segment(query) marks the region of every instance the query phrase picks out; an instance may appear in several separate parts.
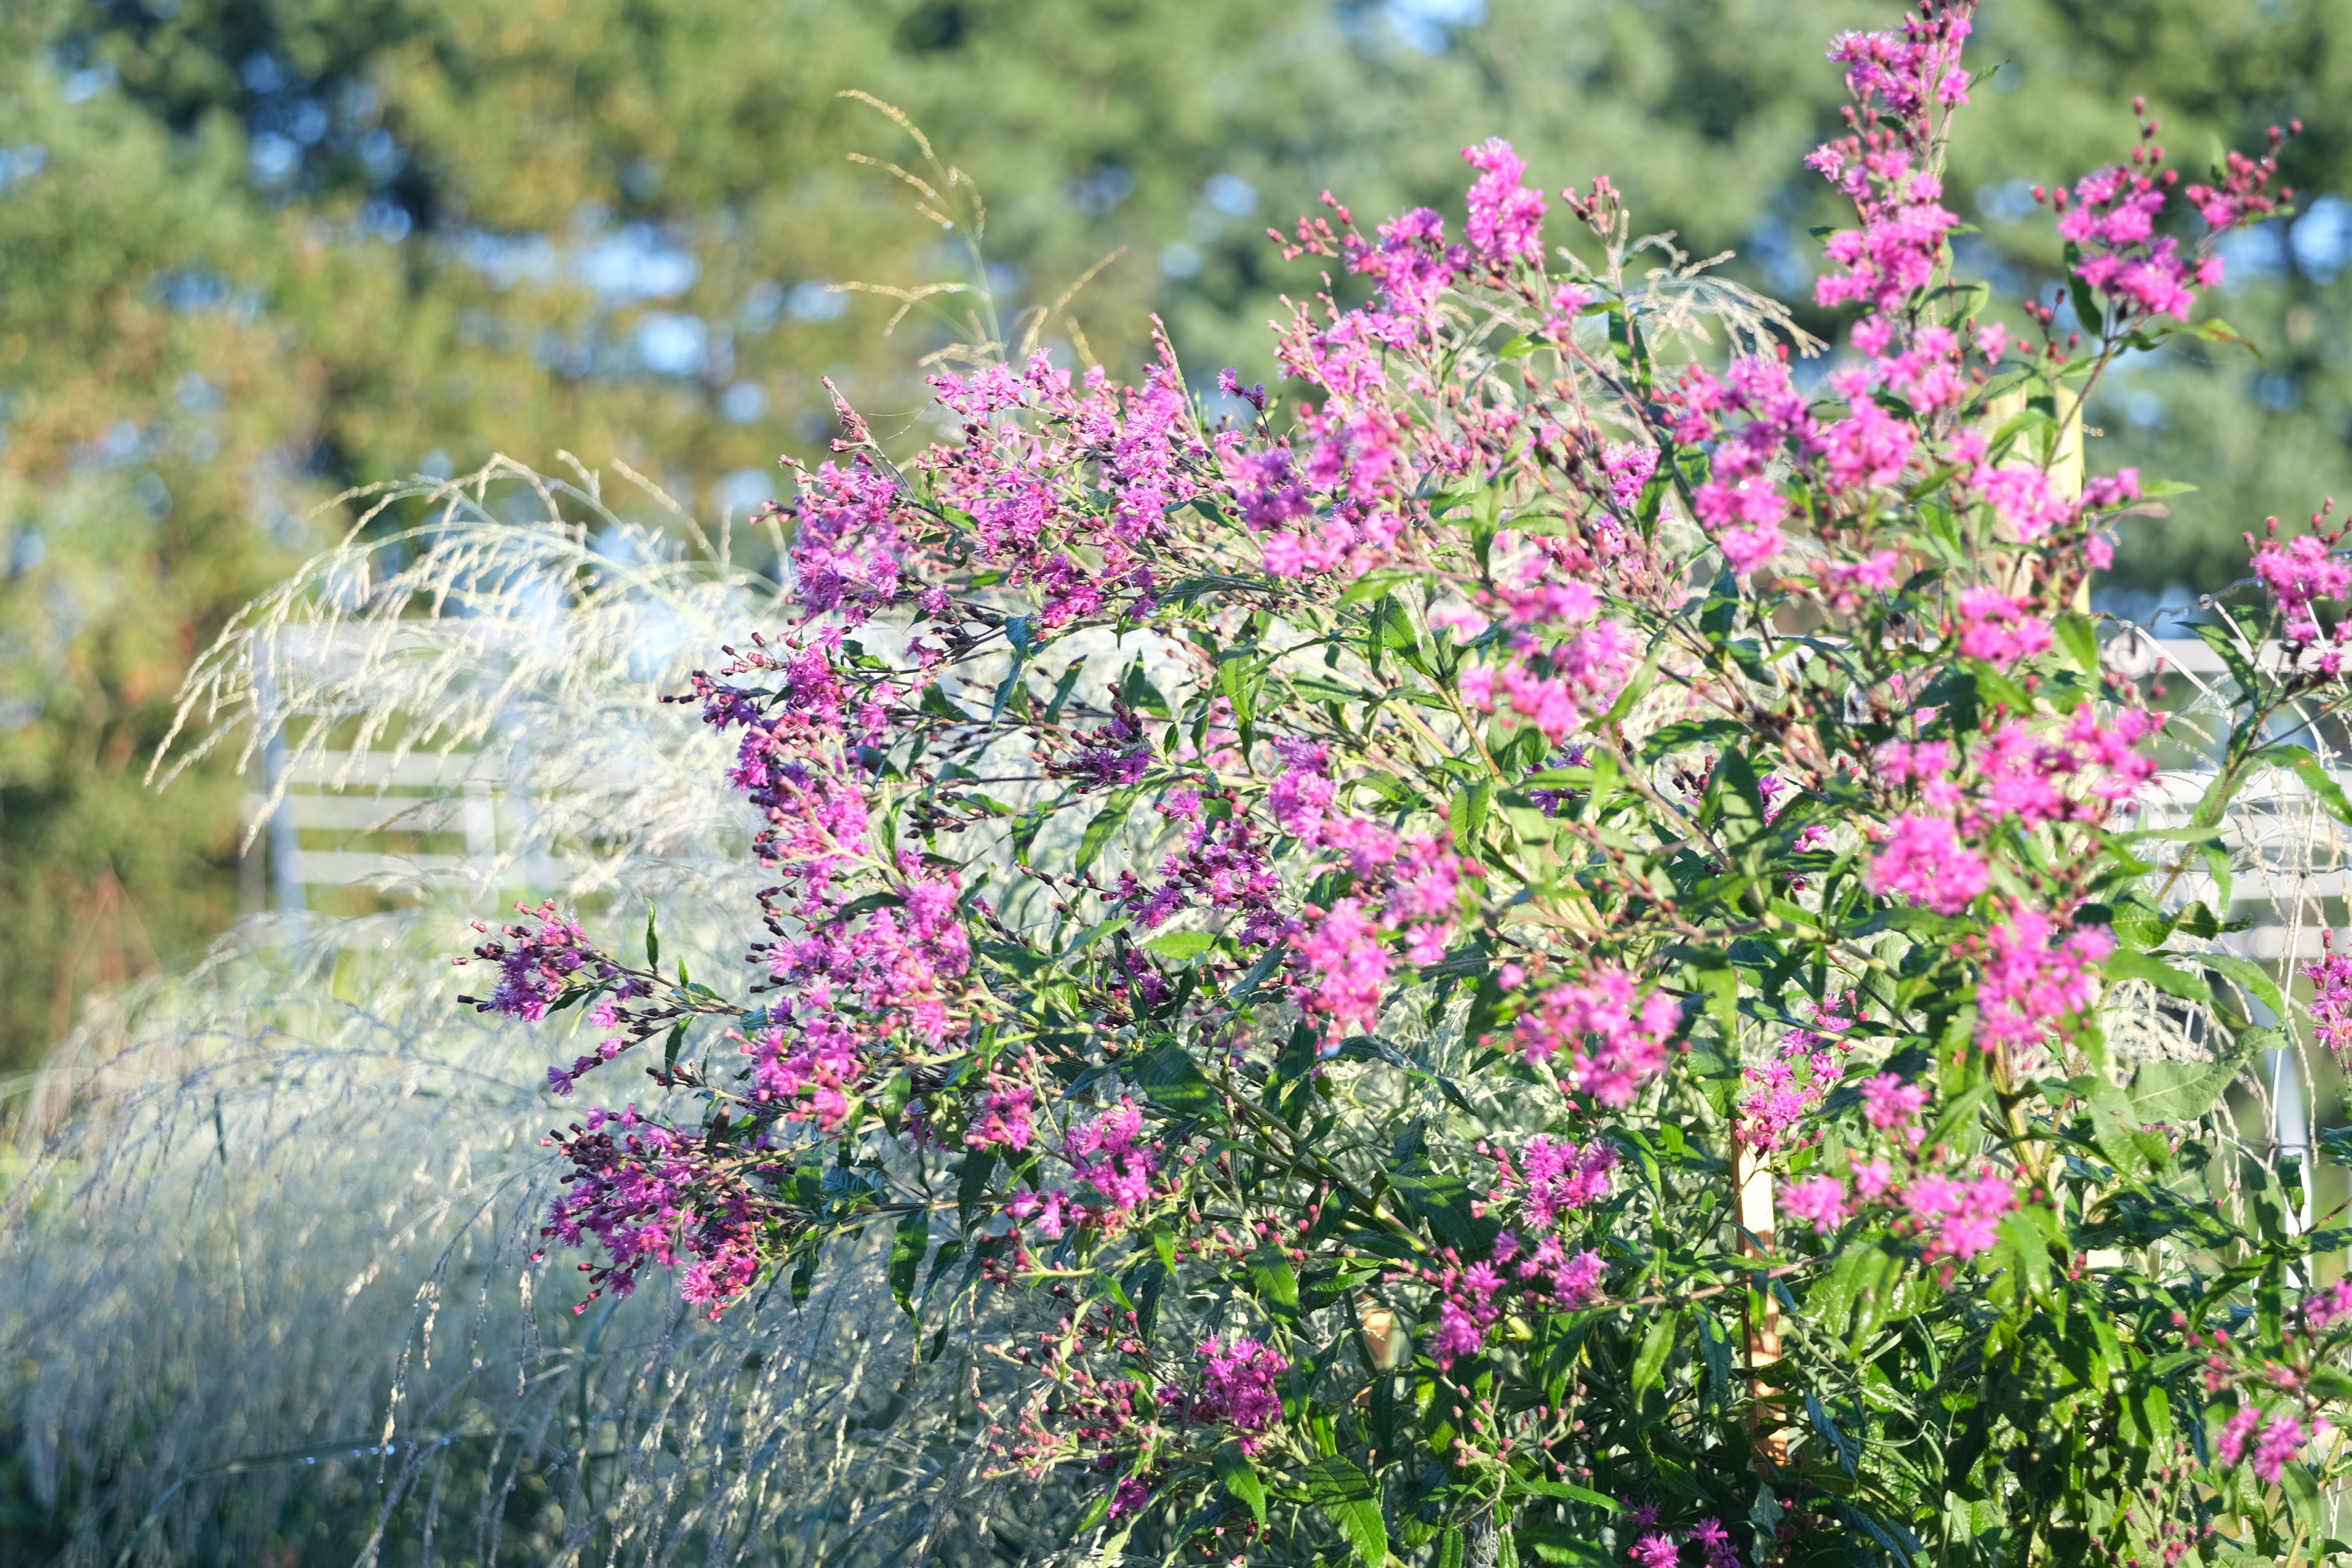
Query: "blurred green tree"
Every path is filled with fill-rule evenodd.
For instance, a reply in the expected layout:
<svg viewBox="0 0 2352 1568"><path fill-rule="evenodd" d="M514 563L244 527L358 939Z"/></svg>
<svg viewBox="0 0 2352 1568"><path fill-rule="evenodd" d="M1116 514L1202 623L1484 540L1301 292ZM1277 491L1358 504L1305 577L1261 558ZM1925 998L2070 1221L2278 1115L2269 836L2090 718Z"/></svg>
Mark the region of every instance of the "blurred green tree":
<svg viewBox="0 0 2352 1568"><path fill-rule="evenodd" d="M1226 363L1265 374L1265 322L1322 286L1310 266L1281 264L1263 234L1333 189L1367 219L1417 202L1454 208L1465 142L1505 134L1554 185L1610 173L1648 226L1787 293L1809 289L1810 226L1831 216L1820 189L1780 176L1828 123L1839 86L1819 50L1824 26L1884 22L1887 6L1832 0L912 0L646 6L629 0L23 0L0 15L0 892L17 912L16 962L0 973L0 1061L25 1061L58 1030L87 986L198 946L237 907L236 782L215 770L155 797L138 782L187 655L318 535L310 510L350 484L475 465L498 449L531 463L626 461L703 510L744 511L775 489L775 453L819 449L832 425L816 377L829 373L884 429L923 439L920 357L950 342L968 295L938 295L887 335L895 302L830 285L986 281L1008 315L1049 303L1114 249L1121 254L1043 329L1055 348L1131 368L1158 311L1198 385ZM1981 231L1963 241L2011 301L2053 287L2052 224L2027 194L2122 153L2134 133L2128 98L2145 91L2180 163L2292 116L2306 122L2286 160L2304 210L2240 247L2222 308L2264 355L2188 344L2124 368L2093 414L2103 466L2151 458L2201 488L2126 546L2114 590L2142 609L2168 584L2215 584L2242 565L2239 531L2350 487L2344 270L2352 241L2352 14L2329 0L1996 0L1981 26L1982 93L2031 93L2042 113L1960 139L1951 184ZM975 280L887 174L846 157L907 158L907 135L842 89L899 103L986 196L990 274Z"/></svg>

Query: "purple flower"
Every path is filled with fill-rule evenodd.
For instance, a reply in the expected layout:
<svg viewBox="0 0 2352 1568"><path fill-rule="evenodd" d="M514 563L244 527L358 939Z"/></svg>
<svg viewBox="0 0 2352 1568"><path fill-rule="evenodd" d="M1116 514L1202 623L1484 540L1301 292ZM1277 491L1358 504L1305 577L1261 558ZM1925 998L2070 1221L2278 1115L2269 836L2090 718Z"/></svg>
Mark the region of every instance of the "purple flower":
<svg viewBox="0 0 2352 1568"><path fill-rule="evenodd" d="M1522 258L1540 264L1545 251L1540 231L1547 205L1543 194L1519 184L1526 166L1504 140L1491 137L1486 143L1464 149L1464 159L1484 171L1468 194L1468 236L1473 247L1498 266Z"/></svg>
<svg viewBox="0 0 2352 1568"><path fill-rule="evenodd" d="M1864 876L1870 891L1883 897L1902 897L1945 915L1958 914L1989 886L1990 869L1982 858L1961 844L1951 821L1907 813L1895 818L1879 852Z"/></svg>

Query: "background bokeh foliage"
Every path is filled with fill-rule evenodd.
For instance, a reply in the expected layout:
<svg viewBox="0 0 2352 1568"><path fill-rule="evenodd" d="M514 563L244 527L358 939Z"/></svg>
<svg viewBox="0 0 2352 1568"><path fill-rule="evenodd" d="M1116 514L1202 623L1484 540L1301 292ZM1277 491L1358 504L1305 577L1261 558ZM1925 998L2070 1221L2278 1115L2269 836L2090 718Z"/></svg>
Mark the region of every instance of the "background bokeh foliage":
<svg viewBox="0 0 2352 1568"><path fill-rule="evenodd" d="M1265 374L1265 321L1321 285L1307 263L1282 265L1263 235L1332 189L1367 218L1419 201L1455 207L1465 142L1507 134L1550 185L1611 174L1639 217L1698 255L1737 247L1748 280L1802 293L1824 193L1786 173L1831 123L1839 87L1821 41L1837 25L1885 22L1889 7L1831 0L544 0L498 7L456 0L17 0L0 8L0 897L13 915L13 962L0 968L0 1063L28 1063L94 986L194 952L238 910L236 781L214 767L156 796L139 782L184 664L236 607L340 526L313 509L353 483L471 468L497 450L545 468L566 448L593 466L620 458L708 510L745 510L774 490L776 453L817 454L831 427L818 377L829 374L902 443L926 437L918 359L950 340L952 322L919 312L885 337L891 303L826 284L949 280L963 264L891 181L845 155L908 156L904 133L839 90L857 87L903 106L986 196L992 286L1007 311L1047 301L1113 248L1124 247L1045 335L1131 372L1157 310L1200 387L1225 363ZM2051 288L2052 234L2026 187L2068 178L2128 145L2130 95L2146 92L2180 163L2294 115L2306 123L2284 161L2304 210L2235 247L2233 284L2211 301L2262 353L2183 343L2124 369L2093 413L2097 464L2142 463L2201 487L2126 543L2107 600L2130 612L2236 575L2242 531L2347 487L2345 266L2351 252L2352 7L2338 0L1997 0L1986 7L1976 61L2034 111L1970 121L1955 150L1955 203L1981 230L1962 243L2011 302Z"/></svg>

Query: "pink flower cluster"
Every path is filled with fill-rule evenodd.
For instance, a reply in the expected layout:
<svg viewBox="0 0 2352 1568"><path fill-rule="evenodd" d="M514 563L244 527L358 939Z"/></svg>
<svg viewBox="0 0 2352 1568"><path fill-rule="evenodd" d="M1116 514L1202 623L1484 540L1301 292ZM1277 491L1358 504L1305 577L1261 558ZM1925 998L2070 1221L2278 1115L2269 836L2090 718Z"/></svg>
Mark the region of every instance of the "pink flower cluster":
<svg viewBox="0 0 2352 1568"><path fill-rule="evenodd" d="M2143 709L2123 709L2111 726L2101 726L2090 704L2079 705L2063 731L2040 730L2023 721L2009 721L1996 730L1976 761L1984 779L1975 797L1979 809L1965 816L1962 826L1971 832L1982 832L1994 818L2013 817L2030 826L2051 822L2099 820L2109 810L2130 798L2156 771L2155 760L2137 749L2140 742L2162 726L2163 715ZM2063 783L2086 790L2088 800L2074 798L2060 788Z"/></svg>
<svg viewBox="0 0 2352 1568"><path fill-rule="evenodd" d="M1689 1531L1689 1542L1701 1548L1701 1568L1738 1568L1740 1560L1729 1535L1719 1521L1712 1517L1696 1520ZM1672 1533L1647 1528L1628 1551L1628 1558L1639 1568L1675 1568L1684 1561ZM1644 1508L1634 1512L1651 1514L1650 1520L1635 1521L1635 1529L1654 1523L1655 1509Z"/></svg>
<svg viewBox="0 0 2352 1568"><path fill-rule="evenodd" d="M1912 1232L1923 1240L1928 1260L1967 1261L1993 1247L2002 1218L2019 1205L2014 1178L1991 1165L1980 1165L1973 1176L1964 1178L1933 1168L1904 1170L1885 1158L1853 1161L1852 1189L1837 1175L1821 1173L1796 1180L1779 1194L1779 1209L1828 1235L1867 1205L1896 1205ZM1895 1093L1882 1087L1899 1080L1885 1074L1879 1080L1885 1107L1915 1114L1926 1094Z"/></svg>
<svg viewBox="0 0 2352 1568"><path fill-rule="evenodd" d="M1901 1193L1902 1206L1919 1234L1927 1238L1927 1258L1966 1261L1989 1250L1996 1243L2000 1219L2017 1206L2018 1196L2011 1176L1988 1167L1966 1182L1937 1172L1916 1175Z"/></svg>
<svg viewBox="0 0 2352 1568"><path fill-rule="evenodd" d="M1327 910L1307 910L1308 926L1294 938L1301 966L1308 976L1306 1003L1309 1011L1324 1020L1327 1037L1336 1039L1350 1033L1369 1033L1374 1027L1389 981L1391 957L1381 930L1360 899L1343 898Z"/></svg>
<svg viewBox="0 0 2352 1568"><path fill-rule="evenodd" d="M1666 1065L1668 1043L1681 1024L1681 1005L1663 990L1637 997L1634 977L1619 969L1597 965L1583 983L1561 984L1544 991L1516 1026L1516 1046L1529 1061L1559 1059L1565 1086L1587 1093L1612 1109L1623 1109Z"/></svg>
<svg viewBox="0 0 2352 1568"><path fill-rule="evenodd" d="M960 888L953 873L935 878L921 874L919 857L906 849L898 857L903 883L897 908L884 906L853 918L832 914L797 937L779 936L763 948L772 987L784 994L768 1005L772 1016L796 1015L810 1029L851 997L861 1005L860 1031L869 1039L880 1040L901 1031L934 1047L948 1036L950 1009L961 1001L957 983L970 966L970 942L956 904Z"/></svg>
<svg viewBox="0 0 2352 1568"><path fill-rule="evenodd" d="M1901 581L1899 554L1891 550L1879 550L1862 559L1851 562L1824 561L1817 569L1817 581L1832 608L1843 614L1852 614L1862 605L1864 593L1892 594Z"/></svg>
<svg viewBox="0 0 2352 1568"><path fill-rule="evenodd" d="M2301 647L2321 640L2321 629L2311 607L2320 600L2340 601L2352 596L2352 563L2334 552L2342 530L2331 534L2306 533L2283 542L2276 537L2277 519L2268 519L2269 533L2258 545L2249 534L2253 574L2262 582L2284 618L2286 639Z"/></svg>
<svg viewBox="0 0 2352 1568"><path fill-rule="evenodd" d="M1008 1205L1007 1212L1019 1225L1034 1225L1046 1240L1058 1240L1074 1228L1091 1226L1115 1234L1129 1215L1150 1201L1168 1152L1160 1141L1145 1138L1142 1109L1124 1096L1118 1104L1087 1120L1074 1121L1062 1139L1059 1154L1067 1163L1074 1185L1041 1191L1024 1185ZM1015 1147L1025 1148L1030 1131L1024 1098L1018 1130L1025 1141ZM983 1142L976 1130L966 1141L979 1147ZM989 1137L988 1142L1007 1142L1003 1138Z"/></svg>
<svg viewBox="0 0 2352 1568"><path fill-rule="evenodd" d="M758 1272L760 1222L741 1194L712 1203L703 1199L716 1180L733 1189L713 1164L718 1156L696 1129L677 1130L646 1120L632 1106L620 1112L594 1109L562 1145L573 1169L572 1184L551 1203L541 1235L574 1247L592 1236L603 1246L606 1261L589 1270L591 1289L575 1313L607 1289L623 1297L632 1292L639 1272L649 1265L673 1267L682 1252L691 1261L681 1290L688 1301L708 1305L714 1319L750 1286Z"/></svg>
<svg viewBox="0 0 2352 1568"><path fill-rule="evenodd" d="M1606 1268L1600 1253L1588 1249L1570 1255L1558 1236L1545 1236L1524 1258L1519 1254L1519 1237L1507 1229L1496 1237L1490 1260L1460 1267L1451 1248L1445 1252L1449 1266L1442 1270L1423 1268L1421 1277L1441 1292L1438 1324L1428 1343L1432 1356L1443 1369L1480 1351L1490 1330L1507 1309L1506 1293L1515 1290L1553 1308L1578 1305L1594 1297Z"/></svg>
<svg viewBox="0 0 2352 1568"><path fill-rule="evenodd" d="M1317 833L1323 845L1353 844L1347 857L1372 897L1338 899L1328 910L1305 909L1303 927L1290 938L1298 958L1301 995L1309 1013L1324 1020L1328 1039L1373 1029L1396 963L1390 942L1402 934L1406 962L1422 965L1439 962L1456 929L1465 879L1477 871L1476 864L1454 853L1444 837L1398 839L1373 823L1331 824L1337 831Z"/></svg>
<svg viewBox="0 0 2352 1568"><path fill-rule="evenodd" d="M1862 1085L1860 1089L1869 1123L1885 1131L1903 1131L1907 1142L1916 1142L1920 1135L1916 1121L1930 1098L1927 1085L1906 1081L1893 1072L1876 1074Z"/></svg>
<svg viewBox="0 0 2352 1568"><path fill-rule="evenodd" d="M2341 1278L2314 1291L2303 1300L2299 1315L2305 1333L2316 1335L2352 1319L2352 1277Z"/></svg>
<svg viewBox="0 0 2352 1568"><path fill-rule="evenodd" d="M1000 1147L1013 1154L1027 1151L1035 1136L1032 1119L1036 1095L1030 1084L991 1072L985 1082L985 1089L965 1131L965 1145L974 1149Z"/></svg>
<svg viewBox="0 0 2352 1568"><path fill-rule="evenodd" d="M475 947L473 957L499 965L499 982L489 999L459 996L460 1003L474 1005L479 1012L496 1012L529 1022L539 1022L583 969L589 967L594 953L579 924L559 914L551 900L535 910L518 902L517 911L536 921L536 925L510 924L501 929L501 937ZM612 973L608 965L596 965L599 976Z"/></svg>
<svg viewBox="0 0 2352 1568"><path fill-rule="evenodd" d="M1041 351L1018 374L995 366L967 382L948 374L932 381L941 402L967 416L962 446L933 447L921 460L946 501L970 515L980 562L1005 572L1007 582L1039 595L1038 626L1055 629L1124 600L1127 614L1139 619L1152 613L1155 579L1144 552L1169 531L1169 511L1202 492L1202 478L1213 462L1193 423L1180 373L1166 342L1140 388L1112 387L1099 368L1088 373L1082 393ZM1008 407L1024 411L1030 420L990 420L987 416ZM1092 550L1101 565L1084 564L1080 546Z"/></svg>
<svg viewBox="0 0 2352 1568"><path fill-rule="evenodd" d="M1735 360L1721 381L1702 367L1691 367L1673 392L1677 439L1691 443L1717 437L1709 477L1695 492L1697 520L1720 549L1730 570L1742 575L1768 564L1786 544L1780 525L1790 516L1793 503L1769 478L1770 466L1791 446L1801 450L1819 448L1823 441L1805 395L1796 387L1784 363L1773 357L1744 356ZM1726 415L1744 415L1742 422L1728 426Z"/></svg>
<svg viewBox="0 0 2352 1568"><path fill-rule="evenodd" d="M1842 1034L1864 1015L1853 995L1812 1005L1812 1028L1790 1028L1782 1034L1777 1058L1744 1068L1743 1077L1749 1089L1738 1107L1737 1132L1743 1146L1769 1151L1784 1145L1804 1116L1817 1105L1843 1073L1844 1058L1852 1045Z"/></svg>
<svg viewBox="0 0 2352 1568"><path fill-rule="evenodd" d="M1240 1435L1244 1452L1256 1454L1266 1439L1266 1429L1282 1418L1282 1404L1274 1381L1290 1366L1285 1358L1255 1339L1237 1335L1228 1340L1213 1336L1199 1344L1197 1353L1202 1363L1200 1391L1189 1398L1176 1390L1165 1390L1160 1397L1179 1419L1225 1426Z"/></svg>
<svg viewBox="0 0 2352 1568"><path fill-rule="evenodd" d="M1978 1041L1986 1050L2018 1049L2039 1045L2053 1034L2064 1034L2068 1022L2095 1005L2102 988L2093 967L2114 952L2114 939L2105 928L2091 926L2063 928L2047 913L2021 902L2011 904L2008 921L1992 926L1979 977Z"/></svg>
<svg viewBox="0 0 2352 1568"><path fill-rule="evenodd" d="M1500 1171L1489 1201L1499 1205L1516 1197L1524 1221L1540 1230L1550 1230L1566 1214L1584 1207L1608 1193L1611 1173L1620 1161L1616 1147L1597 1139L1581 1147L1540 1133L1524 1142L1515 1159L1509 1150L1498 1148L1493 1152Z"/></svg>
<svg viewBox="0 0 2352 1568"><path fill-rule="evenodd" d="M1942 258L1944 237L1958 219L1940 205L1941 184L1926 169L1935 109L1966 103L1968 78L1958 65L1962 47L1972 28L1973 4L1937 4L1906 18L1902 33L1849 33L1834 41L1830 58L1847 65L1846 87L1855 101L1845 116L1856 133L1817 149L1806 162L1855 204L1863 227L1832 235L1825 246L1828 258L1841 269L1816 281L1816 301L1827 307L1857 300L1887 316L1899 313L1912 294L1931 281Z"/></svg>
<svg viewBox="0 0 2352 1568"><path fill-rule="evenodd" d="M1624 628L1613 621L1591 619L1597 605L1589 590L1571 584L1554 586L1538 605L1527 602L1538 596L1528 595L1512 607L1514 619L1582 620L1590 623L1546 650L1531 633L1519 633L1508 647L1514 657L1500 666L1481 663L1464 667L1457 679L1465 703L1482 713L1507 712L1530 722L1555 746L1582 726L1589 712L1606 710L1618 694L1635 658L1635 647Z"/></svg>
<svg viewBox="0 0 2352 1568"><path fill-rule="evenodd" d="M2025 605L1988 586L1966 590L1957 599L1959 651L1966 657L1986 660L2002 668L2049 650L2053 642L2050 626Z"/></svg>
<svg viewBox="0 0 2352 1568"><path fill-rule="evenodd" d="M747 1039L744 1048L751 1059L751 1095L755 1102L775 1102L798 1108L803 1100L823 1131L836 1129L849 1111L849 1096L856 1092L867 1066L861 1043L845 1020L830 1013L810 1016L803 1030L796 1036L782 1024L758 1031ZM1015 1110L1009 1094L993 1109L999 1112L1012 1111L1023 1134L1026 1131L1025 1110ZM1012 1137L999 1121L1000 1135Z"/></svg>
<svg viewBox="0 0 2352 1568"><path fill-rule="evenodd" d="M1184 846L1163 858L1157 888L1147 888L1132 871L1123 872L1114 897L1148 929L1156 928L1197 900L1212 909L1229 911L1239 917L1231 932L1244 944L1259 945L1286 939L1298 927L1295 918L1279 906L1282 880L1272 866L1271 846L1256 823L1247 814L1225 809L1213 810L1192 790L1173 791L1159 804L1162 816L1190 824Z"/></svg>
<svg viewBox="0 0 2352 1568"><path fill-rule="evenodd" d="M2159 122L2143 118L2141 141L2126 165L2110 166L2083 176L2071 190L2062 186L2046 194L2046 200L2059 215L2059 235L2070 244L2076 276L2108 299L2122 318L2119 331L2164 314L2186 321L2195 302L2195 288L2218 285L2225 275L2222 258L2207 247L2217 237L2270 214L2278 205L2264 190L2276 170L2276 152L2285 133L2272 126L2269 153L2258 161L2231 151L2221 185L2191 184L2185 193L2189 205L2206 221L2209 232L2197 255L2185 255L2177 237L2158 234L2158 226L2179 179L2177 171L2164 169L2165 149L2154 141ZM2145 115L2145 101L2135 100L2135 111Z"/></svg>
<svg viewBox="0 0 2352 1568"><path fill-rule="evenodd" d="M2156 220L2167 203L2170 179L2159 177L2153 168L2109 167L2082 176L2071 192L2062 186L2050 193L2050 202L2060 214L2060 236L2082 249L2075 275L2124 307L2127 315L2137 319L2167 314L2186 321L2195 301L2193 284L2208 287L2221 280L2221 258L2210 255L2193 264L2181 255L2178 238L2155 234Z"/></svg>
<svg viewBox="0 0 2352 1568"><path fill-rule="evenodd" d="M2286 1464L2295 1459L2310 1438L2310 1429L2293 1414L2282 1413L2265 1424L2263 1410L2250 1404L2241 1408L2224 1426L2214 1446L2222 1468L2232 1468L2250 1458L2257 1478L2267 1484L2278 1483Z"/></svg>
<svg viewBox="0 0 2352 1568"><path fill-rule="evenodd" d="M1817 1174L1793 1181L1779 1196L1778 1206L1792 1217L1812 1225L1822 1234L1832 1233L1849 1218L1850 1199L1845 1184L1833 1175Z"/></svg>
<svg viewBox="0 0 2352 1568"><path fill-rule="evenodd" d="M899 589L902 543L896 516L905 496L898 481L859 453L845 468L829 460L812 475L803 473L803 489L786 509L796 520L791 558L802 605L809 613L835 613L853 626L897 600Z"/></svg>
<svg viewBox="0 0 2352 1568"><path fill-rule="evenodd" d="M1080 732L1073 738L1078 749L1069 760L1050 765L1049 774L1076 778L1088 787L1104 789L1129 786L1140 782L1154 757L1151 745L1139 717L1123 704L1114 703L1113 719L1095 731Z"/></svg>
<svg viewBox="0 0 2352 1568"><path fill-rule="evenodd" d="M1959 914L1990 885L1990 868L1982 857L1961 843L1953 823L1942 817L1906 813L1895 818L1864 879L1870 891L1881 897L1899 897L1947 916Z"/></svg>
<svg viewBox="0 0 2352 1568"><path fill-rule="evenodd" d="M1481 145L1464 150L1463 157L1482 172L1468 192L1468 237L1473 249L1491 265L1504 268L1522 260L1541 265L1545 256L1540 226L1548 206L1541 192L1520 184L1526 164L1501 138L1492 138Z"/></svg>
<svg viewBox="0 0 2352 1568"><path fill-rule="evenodd" d="M2301 966L2299 973L2313 984L2313 994L2309 1006L2315 1042L2343 1059L2352 1059L2352 956L2333 951L2333 931L2323 933L2326 949L2320 959Z"/></svg>
<svg viewBox="0 0 2352 1568"><path fill-rule="evenodd" d="M1090 1120L1073 1125L1063 1139L1061 1153L1070 1163L1073 1179L1101 1195L1104 1213L1124 1215L1142 1206L1151 1196L1153 1180L1162 1166L1165 1150L1160 1142L1143 1139L1142 1112L1131 1099L1123 1097L1119 1103Z"/></svg>

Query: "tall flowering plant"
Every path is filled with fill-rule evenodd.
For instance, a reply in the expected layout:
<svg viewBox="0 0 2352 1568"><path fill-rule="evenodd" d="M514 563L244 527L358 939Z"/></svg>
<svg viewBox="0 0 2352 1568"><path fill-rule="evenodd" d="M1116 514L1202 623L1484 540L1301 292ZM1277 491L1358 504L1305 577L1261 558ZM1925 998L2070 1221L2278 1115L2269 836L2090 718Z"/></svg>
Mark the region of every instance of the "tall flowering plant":
<svg viewBox="0 0 2352 1568"><path fill-rule="evenodd" d="M1850 351L1807 375L1785 318L1684 266L1629 278L1630 225L1608 181L1551 195L1501 141L1470 148L1466 223L1419 209L1364 232L1339 202L1276 241L1329 268L1276 344L1296 405L1225 372L1213 421L1168 353L1132 387L1034 358L935 381L959 436L894 462L845 404L842 437L786 506L798 620L748 638L678 698L730 735L770 884L745 920L747 977L715 986L543 908L484 941L488 1009L536 1021L569 1011L597 1042L549 1073L555 1092L583 1097L635 1058L666 1093L645 1109L617 1088L552 1137L572 1173L544 1219L550 1246L583 1248L589 1297L662 1279L714 1317L873 1237L906 1311L983 1325L988 1465L1076 1484L1073 1543L1264 1563L2198 1563L2322 1551L2352 1295L2312 1272L2330 1247L2225 1140L2228 1083L2292 1008L2273 973L2208 947L2227 919L2226 807L2251 778L2289 772L2352 817L2333 779L2271 722L2341 710L2344 641L2313 610L2352 586L2331 534L2255 546L2268 610L2205 627L2234 673L2233 720L2186 825L2151 826L2143 805L2167 719L2104 665L2084 588L2150 489L2132 472L2063 481L2062 433L2116 356L2187 331L2222 234L2273 210L2268 154L2182 184L2148 122L2124 162L2045 194L2065 243L2074 308L2013 337L1955 274L1939 171L1969 89L1966 3L1833 44L1853 99L1846 132L1808 160L1856 214L1827 240L1817 302L1850 310ZM2139 1066L2110 1055L2102 1019L2133 982L2210 1022L2211 1061ZM1736 330L1726 358L1692 332L1705 307ZM2352 981L2320 976L2334 1041Z"/></svg>

